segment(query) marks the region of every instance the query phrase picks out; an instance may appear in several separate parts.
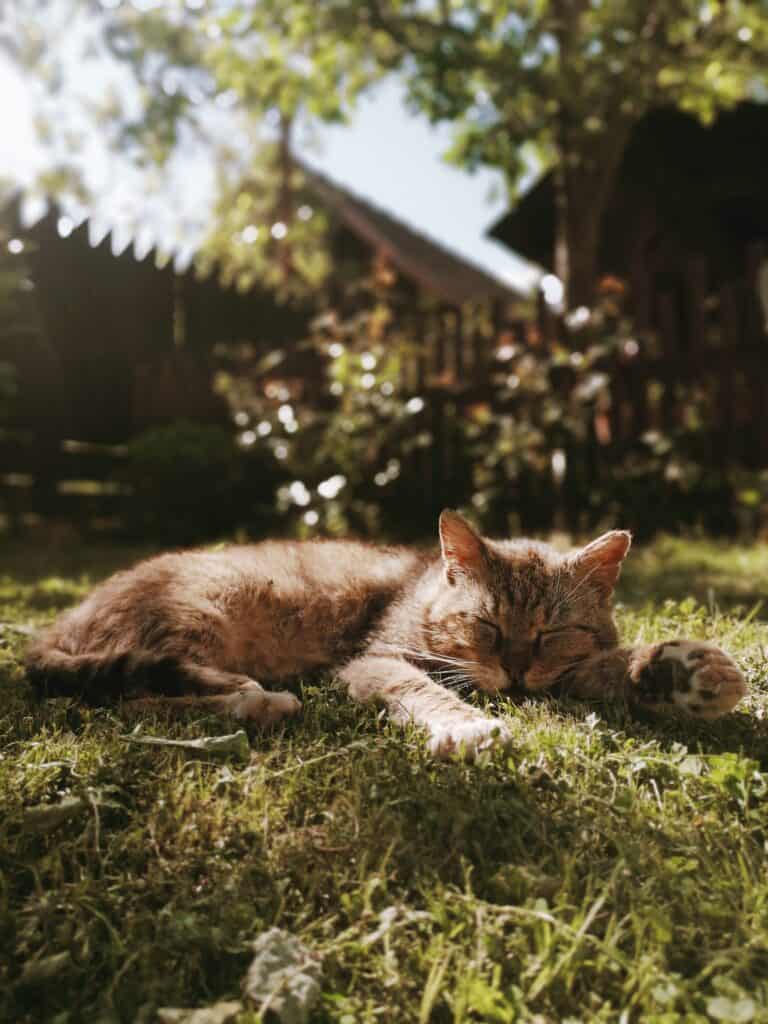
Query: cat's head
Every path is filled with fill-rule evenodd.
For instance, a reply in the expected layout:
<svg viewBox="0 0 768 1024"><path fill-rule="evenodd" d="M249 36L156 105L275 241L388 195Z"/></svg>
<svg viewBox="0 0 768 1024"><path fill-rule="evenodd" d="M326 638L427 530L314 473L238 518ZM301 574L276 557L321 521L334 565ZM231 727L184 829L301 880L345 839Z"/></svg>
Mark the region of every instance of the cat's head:
<svg viewBox="0 0 768 1024"><path fill-rule="evenodd" d="M481 538L465 520L455 512L444 511L439 519L443 569L427 603L423 625L422 643L446 674L446 680L464 678L488 693L519 685L534 691L551 686L572 664L617 645L617 634L612 615L613 589L632 539L626 531L610 531L577 552L563 555L548 545L531 541L498 541Z"/></svg>

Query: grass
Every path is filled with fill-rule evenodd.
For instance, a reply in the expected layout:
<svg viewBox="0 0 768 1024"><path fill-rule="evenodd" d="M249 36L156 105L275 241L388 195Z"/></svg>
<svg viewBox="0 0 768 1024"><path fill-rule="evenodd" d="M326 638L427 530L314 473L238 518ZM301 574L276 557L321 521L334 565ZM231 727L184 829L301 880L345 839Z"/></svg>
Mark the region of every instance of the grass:
<svg viewBox="0 0 768 1024"><path fill-rule="evenodd" d="M312 1020L331 1022L558 1021L768 1021L768 700L768 623L757 601L768 592L768 549L666 540L632 556L622 584L620 617L625 637L645 640L682 635L722 640L748 674L753 694L731 717L710 725L632 717L622 707L533 700L499 705L517 739L513 751L474 765L430 763L418 735L395 732L374 710L352 706L334 686L305 687L303 719L272 734L251 734L251 763L193 760L177 750L135 745L120 738L137 724L128 715L56 701L38 707L31 699L19 664L27 627L43 622L136 552L117 548L50 551L32 546L0 551L0 882L0 1019L18 1021L154 1021L161 1006L203 1006L238 995L254 937L276 924L323 954L323 995ZM142 720L146 735L184 737L231 733L232 722L191 715L186 721ZM27 808L80 797L74 813L54 828L36 828ZM239 1024L259 1018L244 1011Z"/></svg>

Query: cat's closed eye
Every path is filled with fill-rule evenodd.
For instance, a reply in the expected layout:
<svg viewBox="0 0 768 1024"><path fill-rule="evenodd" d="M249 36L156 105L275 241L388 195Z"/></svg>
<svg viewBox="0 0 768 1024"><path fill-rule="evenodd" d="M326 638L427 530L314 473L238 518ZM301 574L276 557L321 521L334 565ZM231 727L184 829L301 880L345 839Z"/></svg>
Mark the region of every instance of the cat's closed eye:
<svg viewBox="0 0 768 1024"><path fill-rule="evenodd" d="M591 630L577 626L564 627L541 632L537 637L534 649L536 654L547 657L563 655L578 656L585 654L593 650L595 646L594 637Z"/></svg>
<svg viewBox="0 0 768 1024"><path fill-rule="evenodd" d="M477 639L480 644L493 652L500 650L502 643L502 638L501 631L498 625L487 619L482 618L478 618L475 624Z"/></svg>

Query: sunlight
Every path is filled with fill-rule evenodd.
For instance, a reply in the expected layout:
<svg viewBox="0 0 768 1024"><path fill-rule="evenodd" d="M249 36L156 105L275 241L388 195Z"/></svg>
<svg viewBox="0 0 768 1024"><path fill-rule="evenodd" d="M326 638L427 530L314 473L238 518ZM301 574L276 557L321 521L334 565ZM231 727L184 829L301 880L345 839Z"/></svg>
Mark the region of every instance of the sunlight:
<svg viewBox="0 0 768 1024"><path fill-rule="evenodd" d="M25 184L32 180L39 161L39 144L34 131L31 100L22 76L5 56L0 51L0 93L3 97L3 131L0 135L0 164L3 178L9 184Z"/></svg>

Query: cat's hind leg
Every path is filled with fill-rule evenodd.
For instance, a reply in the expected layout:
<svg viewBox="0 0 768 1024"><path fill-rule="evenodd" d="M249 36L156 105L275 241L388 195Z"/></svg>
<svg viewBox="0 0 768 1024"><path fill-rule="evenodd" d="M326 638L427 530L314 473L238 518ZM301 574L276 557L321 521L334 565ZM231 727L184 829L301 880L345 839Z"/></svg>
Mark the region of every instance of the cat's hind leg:
<svg viewBox="0 0 768 1024"><path fill-rule="evenodd" d="M236 695L175 697L149 697L126 701L122 706L129 711L143 711L164 710L173 713L195 710L233 715L237 719L251 721L263 727L269 727L277 724L285 718L296 715L301 709L301 702L290 692L274 692L264 691L255 681L251 686L258 687L259 694L244 689Z"/></svg>
<svg viewBox="0 0 768 1024"><path fill-rule="evenodd" d="M151 651L95 652L72 654L49 645L41 645L32 648L27 657L27 667L31 683L40 697L74 697L90 704L105 704L121 698L136 707L139 698L145 704L179 710L197 705L265 725L270 725L301 710L301 703L291 693L267 691L247 675L227 671L187 658Z"/></svg>
<svg viewBox="0 0 768 1024"><path fill-rule="evenodd" d="M136 699L128 699L123 706L132 711L164 709L171 712L181 712L198 709L250 721L262 726L269 726L301 711L301 701L291 693L285 691L271 692L248 676L181 659L170 666L160 665L155 672L145 675L142 695Z"/></svg>
<svg viewBox="0 0 768 1024"><path fill-rule="evenodd" d="M183 701L186 708L194 707L196 702L201 706L261 725L272 725L301 711L301 701L286 690L274 691L266 690L253 679L235 672L225 672L212 666L200 665L194 662L182 662L178 667L190 695L165 697L166 702Z"/></svg>
<svg viewBox="0 0 768 1024"><path fill-rule="evenodd" d="M202 666L186 665L185 670L189 677L198 682L198 692L184 696L152 696L126 701L125 706L129 711L154 710L166 710L172 712L196 711L210 711L266 726L275 725L283 719L296 715L301 711L301 701L286 690L271 692L249 677Z"/></svg>

